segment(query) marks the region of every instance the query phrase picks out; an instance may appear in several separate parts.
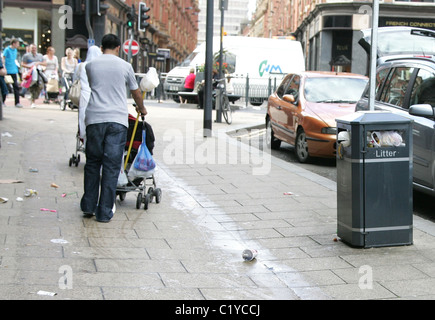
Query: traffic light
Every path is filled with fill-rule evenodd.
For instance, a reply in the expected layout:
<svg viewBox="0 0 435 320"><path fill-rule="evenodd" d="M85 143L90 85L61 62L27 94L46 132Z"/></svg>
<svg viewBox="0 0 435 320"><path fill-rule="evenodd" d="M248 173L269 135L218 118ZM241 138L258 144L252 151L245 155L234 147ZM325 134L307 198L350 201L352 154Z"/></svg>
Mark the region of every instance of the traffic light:
<svg viewBox="0 0 435 320"><path fill-rule="evenodd" d="M82 1L80 0L65 0L65 5L70 6L72 9L74 14L82 14L84 11L84 7L82 7Z"/></svg>
<svg viewBox="0 0 435 320"><path fill-rule="evenodd" d="M145 31L146 27L150 26L149 25L149 23L145 20L147 20L151 17L146 13L151 9L145 5L147 4L143 2L140 2L139 5L138 25L138 30L141 31Z"/></svg>
<svg viewBox="0 0 435 320"><path fill-rule="evenodd" d="M106 12L110 6L104 3L105 0L90 0L86 3L89 5L89 11L91 15L96 15L100 16Z"/></svg>
<svg viewBox="0 0 435 320"><path fill-rule="evenodd" d="M127 28L131 29L132 28L134 27L135 15L134 5L133 7L132 5L131 11L127 13Z"/></svg>

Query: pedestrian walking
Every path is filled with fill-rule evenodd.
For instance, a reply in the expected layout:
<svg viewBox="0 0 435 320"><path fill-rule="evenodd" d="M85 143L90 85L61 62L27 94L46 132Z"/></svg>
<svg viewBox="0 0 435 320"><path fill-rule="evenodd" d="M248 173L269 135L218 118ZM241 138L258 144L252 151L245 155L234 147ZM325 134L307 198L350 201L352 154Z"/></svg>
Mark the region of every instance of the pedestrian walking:
<svg viewBox="0 0 435 320"><path fill-rule="evenodd" d="M86 108L85 120L86 128L86 162L84 170L84 193L80 203L81 209L86 217L95 214L97 222L109 222L113 216L118 176L120 172L122 159L127 137L128 120L127 93L127 85L136 104L137 112L146 115L147 111L144 106L141 92L137 83L133 69L131 65L119 57L119 52L121 44L120 40L115 34L105 34L102 39L102 48L103 54L86 64L85 68L91 90L89 102Z"/></svg>
<svg viewBox="0 0 435 320"><path fill-rule="evenodd" d="M194 68L191 68L190 71L189 75L186 77L184 85L184 92L192 92L194 89L195 79L196 77ZM183 98L180 96L181 103L186 103L188 99L186 98L183 102Z"/></svg>
<svg viewBox="0 0 435 320"><path fill-rule="evenodd" d="M17 57L17 49L19 45L19 41L14 38L10 40L10 45L4 50L3 55L3 61L7 71L7 74L11 76L13 80L12 84L13 88L15 102L15 106L19 108L23 107L20 101L20 87L18 83L18 74L19 72L17 62L16 63Z"/></svg>
<svg viewBox="0 0 435 320"><path fill-rule="evenodd" d="M21 64L20 62L21 68L21 76L22 80L21 87L20 96L24 98L27 92L28 88L27 83L25 80L28 75L29 69L24 67L23 67L22 63ZM30 53L30 45L26 45L25 48L25 54ZM22 58L21 57L21 62L22 62Z"/></svg>
<svg viewBox="0 0 435 320"><path fill-rule="evenodd" d="M46 63L46 67L44 72L46 77L48 81L46 89L46 94L47 102L53 94L57 102L57 97L59 94L59 88L58 86L59 78L58 74L59 68L58 58L55 55L55 49L51 46L47 48L46 56L45 54L43 57Z"/></svg>
<svg viewBox="0 0 435 320"><path fill-rule="evenodd" d="M76 58L74 58L74 53L73 49L67 47L66 52L66 56L61 59L62 78L63 84L66 88L70 88L75 70L78 64L78 62ZM66 90L65 93L64 99L68 101L68 96L69 90Z"/></svg>
<svg viewBox="0 0 435 320"><path fill-rule="evenodd" d="M74 73L74 71L78 63L78 60L74 57L74 53L73 49L69 48L67 48L66 51L66 56L61 58L61 67L63 74L68 73Z"/></svg>
<svg viewBox="0 0 435 320"><path fill-rule="evenodd" d="M87 52L86 60L78 65L75 75L80 77L81 85L81 93L79 105L79 135L82 140L86 143L86 137L85 114L86 108L88 104L90 98L91 92L91 88L89 87L89 83L85 67L89 62L102 55L101 49L97 46L90 46Z"/></svg>
<svg viewBox="0 0 435 320"><path fill-rule="evenodd" d="M30 85L29 90L31 94L31 108L36 108L35 102L44 86L43 81L41 74L42 74L42 70L37 70L42 68L40 66L46 66L46 62L44 60L43 55L37 52L37 48L35 44L30 44L30 52L25 54L22 59L21 65L25 68L29 69L33 68L33 72L37 72L38 74L36 78L37 80Z"/></svg>
<svg viewBox="0 0 435 320"><path fill-rule="evenodd" d="M46 55L43 56L44 60L46 63L46 67L44 72L48 80L49 79L53 78L58 81L59 78L58 73L59 69L59 65L57 56L55 56L55 49L51 46L47 48L47 50Z"/></svg>
<svg viewBox="0 0 435 320"><path fill-rule="evenodd" d="M74 58L77 59L78 63L81 63L80 50L79 48L75 48L73 49L74 53Z"/></svg>
<svg viewBox="0 0 435 320"><path fill-rule="evenodd" d="M2 97L1 104L4 104L5 101L8 93L8 89L4 79L4 77L7 73L7 71L3 64L3 63L0 58L0 88Z"/></svg>

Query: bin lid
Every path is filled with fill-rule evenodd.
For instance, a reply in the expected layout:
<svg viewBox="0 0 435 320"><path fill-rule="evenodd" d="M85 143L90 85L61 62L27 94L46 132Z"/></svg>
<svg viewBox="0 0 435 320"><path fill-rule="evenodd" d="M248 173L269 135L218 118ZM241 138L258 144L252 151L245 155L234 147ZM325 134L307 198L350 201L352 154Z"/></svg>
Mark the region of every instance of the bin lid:
<svg viewBox="0 0 435 320"><path fill-rule="evenodd" d="M357 111L357 112L350 114L344 116L336 119L336 123L337 122L348 124L390 124L399 123L403 124L412 122L412 120L408 118L401 116L391 112L385 111Z"/></svg>

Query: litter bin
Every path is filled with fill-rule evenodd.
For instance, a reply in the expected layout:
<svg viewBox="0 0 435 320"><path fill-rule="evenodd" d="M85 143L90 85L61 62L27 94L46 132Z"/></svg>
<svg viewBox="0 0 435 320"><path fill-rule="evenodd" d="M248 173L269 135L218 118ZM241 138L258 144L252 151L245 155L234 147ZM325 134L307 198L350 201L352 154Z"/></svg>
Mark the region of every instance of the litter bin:
<svg viewBox="0 0 435 320"><path fill-rule="evenodd" d="M367 112L358 112L342 118L336 119L337 127L337 235L345 242L352 246L368 248L372 247L402 245L412 244L413 221L412 177L412 124L411 120L389 112L382 112L371 111Z"/></svg>

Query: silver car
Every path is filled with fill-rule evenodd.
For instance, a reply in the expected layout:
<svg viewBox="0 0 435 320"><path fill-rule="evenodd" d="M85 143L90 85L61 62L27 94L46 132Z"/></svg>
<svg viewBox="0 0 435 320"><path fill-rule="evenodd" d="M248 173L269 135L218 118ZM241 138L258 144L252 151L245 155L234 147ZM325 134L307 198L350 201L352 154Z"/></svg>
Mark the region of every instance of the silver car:
<svg viewBox="0 0 435 320"><path fill-rule="evenodd" d="M413 120L413 180L415 189L435 196L435 64L435 31L423 29L406 27L386 27L378 29L378 57L376 75L375 104L375 110L385 110L395 113ZM368 85L356 107L356 111L363 110L369 110L368 100L369 90ZM360 44L370 53L370 30L364 30Z"/></svg>

